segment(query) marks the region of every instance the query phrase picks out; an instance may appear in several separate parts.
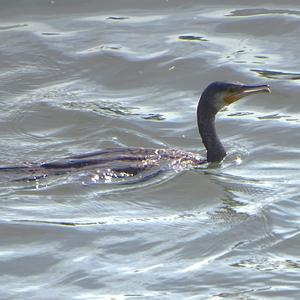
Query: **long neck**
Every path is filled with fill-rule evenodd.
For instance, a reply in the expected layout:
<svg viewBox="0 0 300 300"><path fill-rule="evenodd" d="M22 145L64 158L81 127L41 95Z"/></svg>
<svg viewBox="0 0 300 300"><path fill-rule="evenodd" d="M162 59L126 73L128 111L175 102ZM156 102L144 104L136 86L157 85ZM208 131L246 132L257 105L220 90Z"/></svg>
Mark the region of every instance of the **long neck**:
<svg viewBox="0 0 300 300"><path fill-rule="evenodd" d="M201 136L204 145L207 151L207 162L218 162L222 160L226 156L226 152L220 140L217 135L215 125L215 118L216 112L211 109L209 109L199 101L197 112L197 119L199 132Z"/></svg>

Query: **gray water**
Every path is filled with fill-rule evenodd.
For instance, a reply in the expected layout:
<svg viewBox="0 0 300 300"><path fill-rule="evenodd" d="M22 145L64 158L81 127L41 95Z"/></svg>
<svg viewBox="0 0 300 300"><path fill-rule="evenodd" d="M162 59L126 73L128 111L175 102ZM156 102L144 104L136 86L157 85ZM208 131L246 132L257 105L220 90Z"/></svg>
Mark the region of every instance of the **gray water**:
<svg viewBox="0 0 300 300"><path fill-rule="evenodd" d="M184 171L176 171L145 181L122 185L94 180L94 172L63 175L32 182L0 182L0 299L276 299L298 299L300 286L300 259L299 252L300 234L299 189L300 145L300 42L300 3L296 0L283 1L161 0L92 0L84 1L0 0L0 166L14 165L29 162L43 162L110 147L176 148L201 154L205 153L197 131L195 110L201 92L210 82L218 80L238 81L250 84L271 84L272 95L256 95L240 101L219 114L217 120L218 131L230 155L220 166Z"/></svg>

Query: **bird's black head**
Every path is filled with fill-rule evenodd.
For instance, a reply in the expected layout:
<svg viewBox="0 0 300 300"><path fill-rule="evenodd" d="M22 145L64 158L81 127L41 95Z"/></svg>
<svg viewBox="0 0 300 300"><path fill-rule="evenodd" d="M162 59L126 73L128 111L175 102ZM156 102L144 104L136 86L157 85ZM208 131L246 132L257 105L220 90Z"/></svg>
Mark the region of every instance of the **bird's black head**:
<svg viewBox="0 0 300 300"><path fill-rule="evenodd" d="M199 101L197 112L197 119L199 131L200 134L207 151L207 162L220 162L226 155L226 151L217 135L214 122L216 113L226 106L234 102L243 97L257 93L270 92L270 89L268 85L258 85L250 86L238 83L213 82L204 90Z"/></svg>
<svg viewBox="0 0 300 300"><path fill-rule="evenodd" d="M270 93L270 89L269 85L254 85L250 86L239 83L215 82L209 84L203 92L199 102L200 109L205 109L215 114L219 111L224 107L246 96L258 93L266 92Z"/></svg>

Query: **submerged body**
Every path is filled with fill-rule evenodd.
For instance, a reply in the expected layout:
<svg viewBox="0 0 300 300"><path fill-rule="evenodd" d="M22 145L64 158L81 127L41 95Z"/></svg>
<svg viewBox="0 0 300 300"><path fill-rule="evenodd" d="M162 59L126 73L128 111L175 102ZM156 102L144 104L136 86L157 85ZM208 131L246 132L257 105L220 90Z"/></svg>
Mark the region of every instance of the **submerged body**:
<svg viewBox="0 0 300 300"><path fill-rule="evenodd" d="M44 178L55 175L62 175L77 172L93 172L97 177L97 181L109 181L115 179L122 179L137 176L141 176L140 180L151 177L163 172L171 170L178 171L186 170L194 168L207 162L205 158L197 154L190 152L186 152L176 149L162 149L140 148L109 148L107 149L85 154L68 157L64 159L48 163L37 164L32 163L19 166L5 167L0 167L0 180L4 178L10 177L10 180L14 180L30 181Z"/></svg>
<svg viewBox="0 0 300 300"><path fill-rule="evenodd" d="M175 165L187 166L200 164L205 162L204 158L189 152L184 152L177 149L168 149L134 148L110 148L108 149L99 151L70 157L65 160L49 163L42 164L41 167L49 170L52 169L61 169L78 168L94 166L104 166L107 168L111 168L118 172L136 173L135 168L143 170L154 166L158 166L161 161L168 161L170 166Z"/></svg>
<svg viewBox="0 0 300 300"><path fill-rule="evenodd" d="M0 176L6 174L12 174L16 175L13 180L33 180L46 177L50 175L60 175L79 170L84 171L93 169L97 174L99 180L107 178L124 178L136 176L150 170L154 170L151 174L156 174L168 170L179 170L195 168L203 163L212 162L221 162L226 155L225 149L216 132L215 123L215 116L223 107L232 103L243 97L253 94L264 92L270 92L269 85L246 86L248 85L219 82L214 82L207 87L202 94L197 107L197 122L200 135L203 143L207 151L207 159L196 154L173 149L156 149L134 148L113 148L86 154L69 157L61 160L48 163L36 164L27 164L23 166L4 167L0 168Z"/></svg>

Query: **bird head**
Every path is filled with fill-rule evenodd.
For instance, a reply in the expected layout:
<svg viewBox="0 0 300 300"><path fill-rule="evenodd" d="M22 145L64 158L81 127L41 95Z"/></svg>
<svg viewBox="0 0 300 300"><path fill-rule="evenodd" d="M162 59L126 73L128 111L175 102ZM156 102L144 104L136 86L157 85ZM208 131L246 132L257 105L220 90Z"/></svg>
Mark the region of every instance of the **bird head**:
<svg viewBox="0 0 300 300"><path fill-rule="evenodd" d="M209 84L202 94L200 102L206 106L209 109L216 113L226 106L233 103L238 100L246 96L258 93L270 93L271 91L269 85L247 85L239 83L215 82Z"/></svg>

